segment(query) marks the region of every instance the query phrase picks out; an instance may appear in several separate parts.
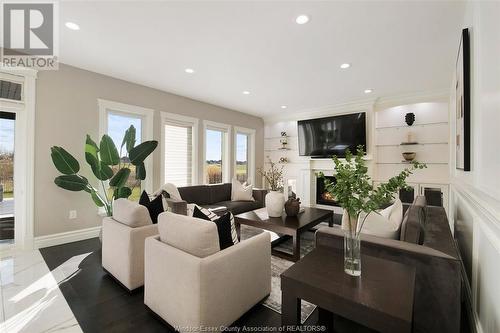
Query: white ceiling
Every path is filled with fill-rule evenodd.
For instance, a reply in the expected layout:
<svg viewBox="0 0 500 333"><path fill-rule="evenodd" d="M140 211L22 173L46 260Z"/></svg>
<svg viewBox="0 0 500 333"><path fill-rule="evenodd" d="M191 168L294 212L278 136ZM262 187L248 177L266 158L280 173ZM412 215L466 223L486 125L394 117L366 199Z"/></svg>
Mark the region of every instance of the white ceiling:
<svg viewBox="0 0 500 333"><path fill-rule="evenodd" d="M442 90L449 88L459 41L464 3L457 1L382 2L378 1L354 2L261 2L215 2L209 1L187 2L62 2L60 6L60 47L61 61L71 65L207 102L264 117L369 98L392 96L416 92ZM295 17L300 14L310 15L310 23L303 25L295 24ZM63 27L66 20L80 24L81 30L73 31ZM338 66L345 62L351 63L353 67L342 71ZM185 74L184 68L195 68L195 74ZM375 91L369 96L364 94L366 87ZM243 90L251 91L251 95L242 95ZM288 105L286 110L280 109L280 105Z"/></svg>

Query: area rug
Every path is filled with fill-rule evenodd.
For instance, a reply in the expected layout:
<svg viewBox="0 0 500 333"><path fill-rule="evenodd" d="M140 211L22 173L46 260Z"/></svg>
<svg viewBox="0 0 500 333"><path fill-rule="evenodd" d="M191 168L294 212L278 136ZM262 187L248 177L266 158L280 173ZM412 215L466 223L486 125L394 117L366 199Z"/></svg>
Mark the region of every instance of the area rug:
<svg viewBox="0 0 500 333"><path fill-rule="evenodd" d="M262 304L274 311L281 314L281 296L280 275L295 263L275 256L271 256L271 272L272 276L271 281L271 292L269 296ZM301 258L313 249L314 249L314 231L306 232L301 236ZM314 310L316 306L303 300L301 303L301 322L304 323ZM241 228L241 239L246 239L266 231L248 226L242 225ZM292 240L290 239L280 244L275 248L277 249L291 253L292 245ZM270 232L272 241L278 237L279 237L276 233ZM326 222L317 226L317 227L328 226Z"/></svg>

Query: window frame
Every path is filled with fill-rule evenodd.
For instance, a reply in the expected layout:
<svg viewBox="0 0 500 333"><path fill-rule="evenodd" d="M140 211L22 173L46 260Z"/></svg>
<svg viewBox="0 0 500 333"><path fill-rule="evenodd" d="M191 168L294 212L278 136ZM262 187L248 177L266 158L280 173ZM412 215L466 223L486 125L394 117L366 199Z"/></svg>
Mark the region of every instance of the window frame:
<svg viewBox="0 0 500 333"><path fill-rule="evenodd" d="M153 109L102 99L98 99L99 113L99 142L103 135L108 133L108 114L110 113L128 116L140 117L142 126L141 131L141 142L153 140L154 128L154 111ZM141 189L145 190L149 193L153 193L153 177L154 179L153 171L154 159L152 154L145 160L146 176L146 180L141 182Z"/></svg>
<svg viewBox="0 0 500 333"><path fill-rule="evenodd" d="M256 130L254 129L236 126L234 126L234 135L233 133L234 141L233 170L234 175L236 175L237 161L237 134L243 134L247 135L248 139L247 144L248 172L247 183L251 184L255 187L255 142Z"/></svg>
<svg viewBox="0 0 500 333"><path fill-rule="evenodd" d="M222 183L226 183L231 182L232 177L231 170L231 164L232 166L231 158L232 138L231 131L232 127L231 125L207 120L203 120L203 157L202 161L203 165L203 174L202 183L206 185L206 173L207 169L206 164L206 158L207 140L206 130L212 130L219 131L223 132L222 149Z"/></svg>
<svg viewBox="0 0 500 333"><path fill-rule="evenodd" d="M198 143L199 119L192 117L162 111L161 114L161 169L161 176L160 174L161 185L164 185L166 182L165 171L165 125L167 124L183 126L192 126L192 180L192 185L198 185Z"/></svg>

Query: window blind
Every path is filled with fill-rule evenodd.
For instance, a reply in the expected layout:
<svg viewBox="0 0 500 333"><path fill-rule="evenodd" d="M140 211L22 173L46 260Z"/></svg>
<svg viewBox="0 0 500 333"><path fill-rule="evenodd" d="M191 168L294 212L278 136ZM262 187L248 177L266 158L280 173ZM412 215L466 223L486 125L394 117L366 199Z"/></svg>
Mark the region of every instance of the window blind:
<svg viewBox="0 0 500 333"><path fill-rule="evenodd" d="M164 128L165 134L165 169L165 182L172 183L179 187L180 186L188 186L192 185L192 174L193 170L192 161L192 150L193 152L192 142L193 130L191 125L186 125L171 123L167 123Z"/></svg>
<svg viewBox="0 0 500 333"><path fill-rule="evenodd" d="M22 84L8 81L0 80L0 98L5 99L13 100L17 101L21 101L22 97Z"/></svg>

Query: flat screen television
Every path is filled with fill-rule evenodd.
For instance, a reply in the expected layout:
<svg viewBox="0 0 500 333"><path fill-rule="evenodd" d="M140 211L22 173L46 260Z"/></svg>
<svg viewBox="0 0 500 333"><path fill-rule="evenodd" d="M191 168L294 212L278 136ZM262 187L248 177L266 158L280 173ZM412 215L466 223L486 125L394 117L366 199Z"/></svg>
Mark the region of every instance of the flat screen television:
<svg viewBox="0 0 500 333"><path fill-rule="evenodd" d="M298 121L298 134L299 156L324 157L329 157L335 155L339 157L345 157L346 148L355 153L358 145L363 145L366 152L366 113L359 113L335 116L323 118L304 120Z"/></svg>

